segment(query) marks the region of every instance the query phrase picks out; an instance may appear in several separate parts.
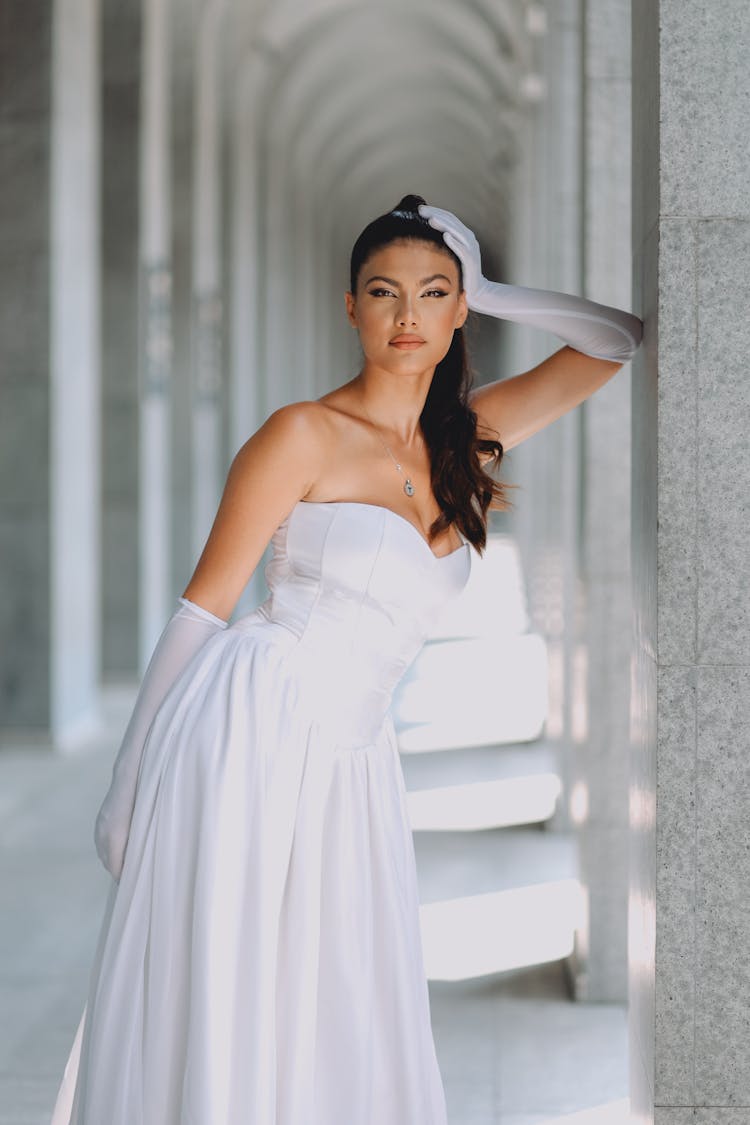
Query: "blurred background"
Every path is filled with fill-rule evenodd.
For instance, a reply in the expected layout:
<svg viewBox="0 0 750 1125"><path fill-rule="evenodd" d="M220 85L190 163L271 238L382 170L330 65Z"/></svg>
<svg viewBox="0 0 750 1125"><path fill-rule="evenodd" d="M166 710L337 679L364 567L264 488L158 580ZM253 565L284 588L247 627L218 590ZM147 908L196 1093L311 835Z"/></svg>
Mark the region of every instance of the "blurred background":
<svg viewBox="0 0 750 1125"><path fill-rule="evenodd" d="M423 936L438 1054L455 1125L585 1125L661 1121L660 1106L750 1105L749 1067L721 1059L720 1042L750 1058L749 1030L728 1003L736 965L697 989L715 939L750 948L747 919L732 912L746 862L740 842L748 801L721 750L747 739L750 717L738 704L719 743L702 744L712 770L696 812L701 721L694 687L708 666L708 711L744 695L718 668L747 669L748 625L737 607L748 573L739 514L750 472L741 428L748 262L742 55L750 37L740 4L631 0L60 0L8 0L0 6L0 239L2 244L0 470L0 1123L46 1123L83 1003L108 880L93 851L93 823L140 679L157 638L198 561L233 454L276 406L322 394L358 371L358 342L343 313L350 247L364 225L410 191L456 213L478 235L487 277L580 294L648 317L646 341L636 360L588 402L505 456L515 511L493 517L490 548L402 683L395 708L419 868ZM475 315L468 330L477 382L516 374L562 346L555 337ZM700 494L693 459L708 440L702 423L721 427L733 460L705 460ZM261 565L234 614L248 612L265 594ZM656 833L656 760L663 828ZM657 917L662 917L660 962L654 961ZM720 903L699 888L729 888Z"/></svg>

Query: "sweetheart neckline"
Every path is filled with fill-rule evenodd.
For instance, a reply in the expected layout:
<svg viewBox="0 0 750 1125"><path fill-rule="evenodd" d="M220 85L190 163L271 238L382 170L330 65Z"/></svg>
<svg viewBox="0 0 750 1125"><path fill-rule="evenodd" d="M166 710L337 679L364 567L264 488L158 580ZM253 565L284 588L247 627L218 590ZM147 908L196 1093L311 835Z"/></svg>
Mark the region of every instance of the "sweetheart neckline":
<svg viewBox="0 0 750 1125"><path fill-rule="evenodd" d="M435 561L439 562L455 556L470 545L467 541L462 542L460 546L444 555L436 555L426 539L413 523L396 511L386 506L360 501L349 500L313 501L299 500L295 506L302 504L316 506L350 506L374 509L391 515L397 520L409 527Z"/></svg>

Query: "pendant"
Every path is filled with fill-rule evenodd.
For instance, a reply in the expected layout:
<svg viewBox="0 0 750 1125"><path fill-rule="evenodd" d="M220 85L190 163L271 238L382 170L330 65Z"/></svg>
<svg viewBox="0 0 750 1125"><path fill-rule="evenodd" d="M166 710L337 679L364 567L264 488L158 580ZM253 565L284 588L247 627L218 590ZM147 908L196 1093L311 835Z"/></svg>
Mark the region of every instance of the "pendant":
<svg viewBox="0 0 750 1125"><path fill-rule="evenodd" d="M407 477L404 484L403 489L406 495L410 497L414 495L415 490L410 478Z"/></svg>

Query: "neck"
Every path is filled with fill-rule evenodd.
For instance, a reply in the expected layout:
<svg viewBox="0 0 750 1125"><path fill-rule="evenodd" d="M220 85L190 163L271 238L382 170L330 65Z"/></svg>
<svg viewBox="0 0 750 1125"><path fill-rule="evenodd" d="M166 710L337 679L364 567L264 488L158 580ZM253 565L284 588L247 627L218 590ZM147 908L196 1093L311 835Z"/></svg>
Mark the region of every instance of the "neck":
<svg viewBox="0 0 750 1125"><path fill-rule="evenodd" d="M420 430L419 422L434 372L434 367L415 375L399 376L382 369L373 369L366 365L352 382L356 386L360 402L372 422L383 429L396 434L404 446L412 443Z"/></svg>

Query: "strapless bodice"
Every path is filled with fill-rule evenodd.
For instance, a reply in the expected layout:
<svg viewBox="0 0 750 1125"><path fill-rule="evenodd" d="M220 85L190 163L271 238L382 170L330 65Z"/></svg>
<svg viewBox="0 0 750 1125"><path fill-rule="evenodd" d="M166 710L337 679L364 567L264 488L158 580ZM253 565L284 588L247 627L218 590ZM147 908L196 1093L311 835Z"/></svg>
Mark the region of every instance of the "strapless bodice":
<svg viewBox="0 0 750 1125"><path fill-rule="evenodd" d="M357 502L299 502L274 533L271 543L273 555L264 572L269 591L266 601L234 627L247 628L265 624L288 649L287 667L296 670L305 697L318 716L346 736L367 739L380 724L390 704L393 689L416 656L443 605L462 590L471 570L471 546L466 542L448 555L436 556L414 524L386 507Z"/></svg>

